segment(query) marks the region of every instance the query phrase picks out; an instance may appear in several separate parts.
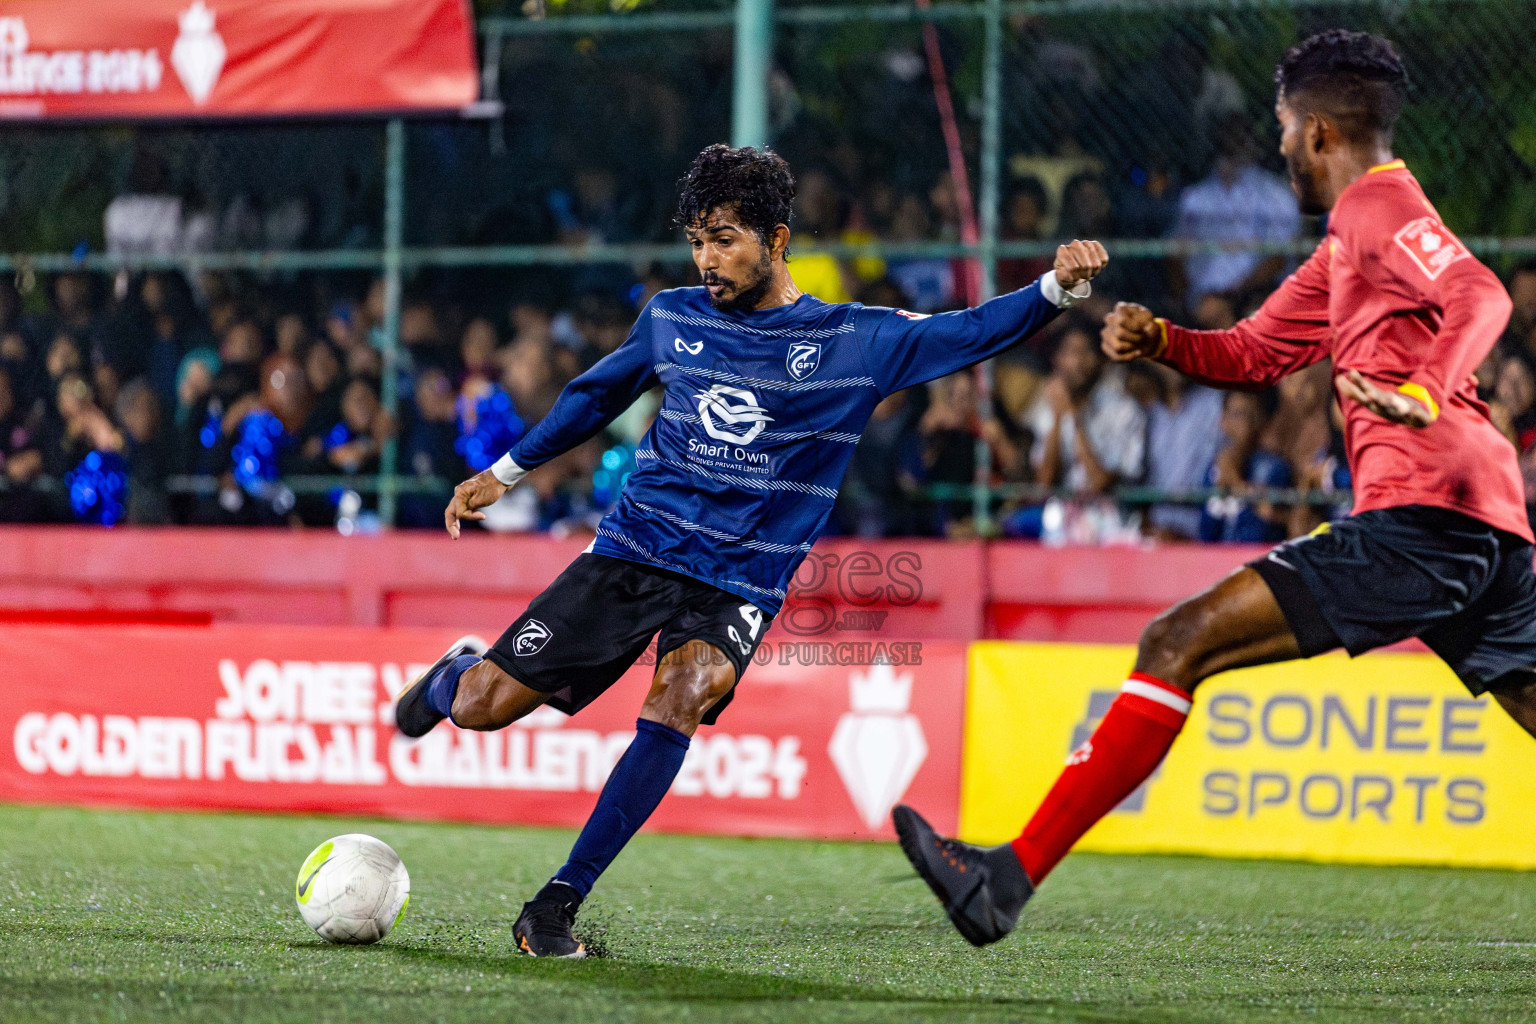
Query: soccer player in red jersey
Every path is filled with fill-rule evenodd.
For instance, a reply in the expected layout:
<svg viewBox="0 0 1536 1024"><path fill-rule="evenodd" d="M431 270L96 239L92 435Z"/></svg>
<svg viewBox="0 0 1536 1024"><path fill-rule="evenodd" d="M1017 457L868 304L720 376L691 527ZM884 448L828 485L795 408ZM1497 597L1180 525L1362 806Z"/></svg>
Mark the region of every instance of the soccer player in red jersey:
<svg viewBox="0 0 1536 1024"><path fill-rule="evenodd" d="M1474 696L1489 692L1522 727L1536 735L1536 572L1516 453L1490 421L1471 375L1495 344L1512 310L1500 281L1447 229L1408 169L1391 151L1393 125L1406 95L1407 75L1390 42L1371 35L1335 30L1311 37L1285 54L1276 74L1281 147L1303 213L1328 216L1328 233L1308 260L1250 317L1229 330L1195 331L1172 325L1139 305L1121 303L1106 320L1102 347L1117 362L1151 357L1217 388L1265 389L1297 370L1332 357L1356 501L1352 516L1275 549L1157 617L1141 635L1134 670L1097 730L1072 756L1040 807L1014 842L986 849L940 837L909 807L892 812L904 851L967 939L979 946L1007 935L1034 889L1082 835L1150 776L1175 741L1200 681L1228 669L1313 656L1343 646L1352 656L1416 635L1447 662Z"/></svg>

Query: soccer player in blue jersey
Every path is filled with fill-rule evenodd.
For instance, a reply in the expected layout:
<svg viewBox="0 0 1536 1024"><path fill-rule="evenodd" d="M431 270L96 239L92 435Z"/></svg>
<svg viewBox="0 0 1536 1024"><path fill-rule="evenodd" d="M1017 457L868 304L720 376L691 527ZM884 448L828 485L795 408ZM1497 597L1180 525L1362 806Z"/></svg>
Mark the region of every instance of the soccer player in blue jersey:
<svg viewBox="0 0 1536 1024"><path fill-rule="evenodd" d="M1099 242L1076 241L1058 248L1053 270L1031 285L968 310L929 316L853 303L829 304L799 292L787 265L794 180L787 164L772 151L714 145L699 154L681 181L676 223L686 233L703 285L661 292L645 306L624 344L566 387L549 414L492 467L458 486L444 518L451 537L533 469L593 436L651 388L663 388L663 406L636 453L636 464L616 508L600 522L595 540L486 651L457 644L399 697L396 722L405 736L423 736L445 718L467 729L499 730L544 704L573 715L612 685L658 637L659 662L631 745L615 767L566 863L523 909L512 931L520 949L534 956L583 957L586 949L571 933L577 910L597 879L658 805L680 769L694 731L722 713L784 599L791 577L825 524L861 431L883 397L992 357L1034 333L1065 307L1086 296L1108 257Z"/></svg>

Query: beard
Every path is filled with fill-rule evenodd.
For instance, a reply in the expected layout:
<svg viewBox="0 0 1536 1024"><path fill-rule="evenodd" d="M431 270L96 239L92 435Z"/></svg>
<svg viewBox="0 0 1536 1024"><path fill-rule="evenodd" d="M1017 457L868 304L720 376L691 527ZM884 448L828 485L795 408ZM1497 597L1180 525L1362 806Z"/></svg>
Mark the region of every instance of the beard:
<svg viewBox="0 0 1536 1024"><path fill-rule="evenodd" d="M1320 188L1316 179L1316 165L1303 157L1301 153L1287 153L1285 156L1291 187L1298 200L1298 205L1301 213L1308 216L1320 216L1329 212L1329 206L1322 197Z"/></svg>
<svg viewBox="0 0 1536 1024"><path fill-rule="evenodd" d="M740 282L717 275L709 275L704 280L705 284L724 284L728 290L717 296L713 294L709 296L711 304L716 310L724 312L743 312L753 310L767 293L772 283L771 259L766 249L750 277Z"/></svg>

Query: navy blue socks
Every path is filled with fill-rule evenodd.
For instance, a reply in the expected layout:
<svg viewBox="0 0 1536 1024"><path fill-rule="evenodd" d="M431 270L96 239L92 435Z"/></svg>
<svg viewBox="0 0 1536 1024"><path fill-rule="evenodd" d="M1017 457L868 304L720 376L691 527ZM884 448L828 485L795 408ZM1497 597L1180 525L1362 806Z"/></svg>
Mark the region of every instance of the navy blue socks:
<svg viewBox="0 0 1536 1024"><path fill-rule="evenodd" d="M424 700L428 706L451 721L452 705L462 673L481 661L481 656L472 654L465 654L448 663L427 684Z"/></svg>
<svg viewBox="0 0 1536 1024"><path fill-rule="evenodd" d="M680 770L690 743L690 737L665 725L640 718L635 739L618 762L603 789L596 806L574 845L567 863L555 874L554 880L570 885L586 898L598 878L657 807Z"/></svg>

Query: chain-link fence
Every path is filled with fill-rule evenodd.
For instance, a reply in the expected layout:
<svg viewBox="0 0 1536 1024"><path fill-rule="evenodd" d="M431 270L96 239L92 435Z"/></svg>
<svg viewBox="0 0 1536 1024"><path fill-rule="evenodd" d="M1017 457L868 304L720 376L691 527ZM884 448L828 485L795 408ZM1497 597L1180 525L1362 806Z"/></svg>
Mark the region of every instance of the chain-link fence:
<svg viewBox="0 0 1536 1024"><path fill-rule="evenodd" d="M0 421L28 422L28 444L71 445L39 472L10 444L6 492L46 491L56 517L104 518L87 498L115 472L165 501L130 517L193 521L419 521L492 448L541 415L560 382L612 347L651 290L691 281L693 271L669 221L675 180L702 145L730 138L736 4L624 3L620 14L550 2L478 6L486 96L501 103L499 117L471 121L95 126L7 126L0 156L0 221L15 289L0 288L0 354L14 399ZM931 5L779 3L773 16L767 136L800 177L792 269L802 287L824 298L940 310L1028 282L1044 271L1058 238L1101 237L1115 258L1100 295L1137 300L1199 323L1218 324L1250 309L1317 235L1285 193L1273 116L1273 67L1288 45L1333 25L1378 31L1398 43L1416 85L1397 145L1452 227L1503 272L1536 248L1536 73L1522 51L1536 19L1529 0L1315 3L1053 0L1031 3L958 1ZM940 388L913 412L919 452L878 480L849 480L868 505L905 508L879 529L946 529L980 511L982 530L1041 504L1057 485L1030 475L1030 412L1049 373L1052 337L1003 358L978 394ZM541 488L518 525L585 521L599 513L625 472L630 424ZM114 436L127 464L140 449L121 391L140 380L155 397L162 431L185 433L142 466L83 472L84 457ZM1189 196L1252 174L1244 215L1214 224L1193 215ZM188 413L182 390L205 349L220 356L201 405ZM920 430L949 401L955 436L940 444ZM1126 509L1171 497L1156 487L1118 493ZM304 384L296 399L273 395L273 372ZM102 415L98 421L60 391L75 364L75 395ZM1287 494L1283 503L1328 505L1339 497ZM1191 501L1213 497L1200 481L1178 488ZM347 427L341 401L353 382L354 416ZM217 444L193 438L218 419ZM241 411L273 413L246 428ZM382 411L365 417L367 389ZM326 351L340 368L328 383ZM856 508L844 527L864 529Z"/></svg>

